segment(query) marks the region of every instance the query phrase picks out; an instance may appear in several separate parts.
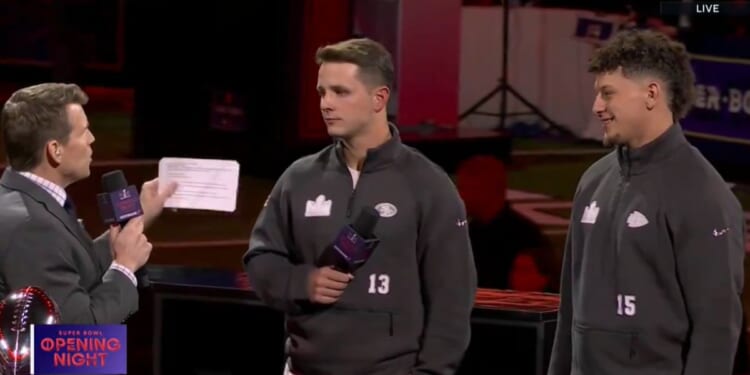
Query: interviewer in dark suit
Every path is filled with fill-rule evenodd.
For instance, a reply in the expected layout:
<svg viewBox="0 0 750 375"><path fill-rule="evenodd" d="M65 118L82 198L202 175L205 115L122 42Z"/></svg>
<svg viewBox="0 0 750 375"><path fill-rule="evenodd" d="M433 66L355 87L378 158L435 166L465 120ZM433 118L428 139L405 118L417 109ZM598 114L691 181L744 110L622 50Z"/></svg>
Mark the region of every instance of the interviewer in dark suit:
<svg viewBox="0 0 750 375"><path fill-rule="evenodd" d="M0 297L25 286L37 286L47 292L59 306L62 323L93 324L115 324L123 322L138 309L137 281L133 273L147 262L152 248L143 231L161 213L165 199L175 191L174 184L160 194L156 179L143 184L140 198L145 215L133 219L122 228L114 227L92 240L80 224L65 191L66 186L89 176L94 138L88 127L88 121L83 107L88 101L87 95L75 84L46 83L17 90L4 105L0 121L9 166L0 179Z"/></svg>

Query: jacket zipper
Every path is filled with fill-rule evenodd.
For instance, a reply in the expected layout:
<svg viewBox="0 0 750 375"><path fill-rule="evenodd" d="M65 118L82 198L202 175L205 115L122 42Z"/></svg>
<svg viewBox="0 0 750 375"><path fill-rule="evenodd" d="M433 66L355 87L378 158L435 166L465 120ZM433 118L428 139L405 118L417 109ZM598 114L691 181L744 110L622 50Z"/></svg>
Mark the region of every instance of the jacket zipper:
<svg viewBox="0 0 750 375"><path fill-rule="evenodd" d="M357 193L357 188L362 181L365 169L365 164L367 164L367 156L365 156L365 160L363 160L359 170L359 178L357 181L357 185L354 185L354 178L351 171L349 171L349 166L344 161L344 170L349 177L349 180L352 184L352 192L349 196L349 199L346 204L346 219L350 218L352 215L352 206L354 206L354 197Z"/></svg>
<svg viewBox="0 0 750 375"><path fill-rule="evenodd" d="M364 166L366 158L359 171L359 175L358 180L355 186L354 183L353 177L347 165L343 166L350 179L350 183L354 186L352 186L352 191L350 195L347 203L346 214L347 219L351 217L355 197L357 189L361 182L363 176Z"/></svg>
<svg viewBox="0 0 750 375"><path fill-rule="evenodd" d="M620 206L623 189L629 183L629 169L625 175L621 175L619 179L617 189L615 193L614 212L612 217L615 222L611 223L614 248L615 253L614 256L614 272L615 281L614 279L615 303L617 304L615 307L618 312L624 307L619 305L621 300L617 297L620 293L619 286L619 264L620 246L618 238L619 221L621 216L620 213Z"/></svg>
<svg viewBox="0 0 750 375"><path fill-rule="evenodd" d="M614 206L614 211L613 220L619 220L621 196L622 195L623 187L628 181L623 177L621 177L618 182L618 185L615 193ZM620 250L617 235L619 227L618 228L618 223L612 223L612 233L616 255L619 255Z"/></svg>
<svg viewBox="0 0 750 375"><path fill-rule="evenodd" d="M611 226L613 239L614 251L614 290L614 296L616 312L624 315L624 296L621 296L619 266L619 259L621 248L618 235L624 224L621 220L623 219L627 220L627 212L621 212L622 196L629 185L632 174L632 161L630 158L630 148L621 148L619 151L623 162L621 163L624 167L620 170L617 189L615 193L614 204L614 209Z"/></svg>
<svg viewBox="0 0 750 375"><path fill-rule="evenodd" d="M351 193L347 203L346 216L347 218L351 218L352 208L355 196L356 188L354 188Z"/></svg>

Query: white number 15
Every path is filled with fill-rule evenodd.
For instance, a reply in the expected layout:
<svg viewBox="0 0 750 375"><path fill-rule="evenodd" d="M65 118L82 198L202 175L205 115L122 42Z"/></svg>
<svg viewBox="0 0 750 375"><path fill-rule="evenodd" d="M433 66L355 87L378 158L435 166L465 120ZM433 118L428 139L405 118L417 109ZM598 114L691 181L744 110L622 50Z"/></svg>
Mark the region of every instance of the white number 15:
<svg viewBox="0 0 750 375"><path fill-rule="evenodd" d="M634 316L636 313L636 297L632 295L627 295L617 294L617 315Z"/></svg>

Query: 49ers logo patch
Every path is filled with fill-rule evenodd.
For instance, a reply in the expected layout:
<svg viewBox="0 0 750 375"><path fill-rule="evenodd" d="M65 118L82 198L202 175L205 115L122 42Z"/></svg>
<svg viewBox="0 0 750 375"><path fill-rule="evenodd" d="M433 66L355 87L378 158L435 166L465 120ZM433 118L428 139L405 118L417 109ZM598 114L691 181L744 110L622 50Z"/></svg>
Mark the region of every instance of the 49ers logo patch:
<svg viewBox="0 0 750 375"><path fill-rule="evenodd" d="M378 212L381 217L388 218L392 217L396 215L398 211L395 205L392 204L387 202L383 202L378 204L374 207Z"/></svg>

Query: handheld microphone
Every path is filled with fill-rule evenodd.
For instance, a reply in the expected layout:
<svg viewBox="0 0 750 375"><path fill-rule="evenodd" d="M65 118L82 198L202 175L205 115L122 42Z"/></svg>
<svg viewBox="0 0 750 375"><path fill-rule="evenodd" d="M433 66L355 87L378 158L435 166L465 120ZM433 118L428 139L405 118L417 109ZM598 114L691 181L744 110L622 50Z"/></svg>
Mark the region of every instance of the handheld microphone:
<svg viewBox="0 0 750 375"><path fill-rule="evenodd" d="M352 272L359 268L368 260L376 246L379 244L379 239L374 236L374 229L380 217L378 211L371 207L364 207L355 221L351 224L346 226L340 230L333 243L325 249L318 261L318 266L331 266L338 271L347 273Z"/></svg>
<svg viewBox="0 0 750 375"><path fill-rule="evenodd" d="M117 224L123 226L132 218L142 215L143 213L140 203L139 194L137 188L132 185L128 186L124 175L121 170L109 171L102 176L102 185L104 192L97 195L97 199L101 215L105 224L110 225Z"/></svg>
<svg viewBox="0 0 750 375"><path fill-rule="evenodd" d="M129 220L135 217L143 215L143 211L140 202L139 194L137 188L132 185L128 185L125 176L121 170L114 170L104 174L101 179L104 192L97 194L97 200L101 216L106 225L116 225L125 226ZM146 272L145 267L143 267L135 272L139 286L149 286L149 281Z"/></svg>

